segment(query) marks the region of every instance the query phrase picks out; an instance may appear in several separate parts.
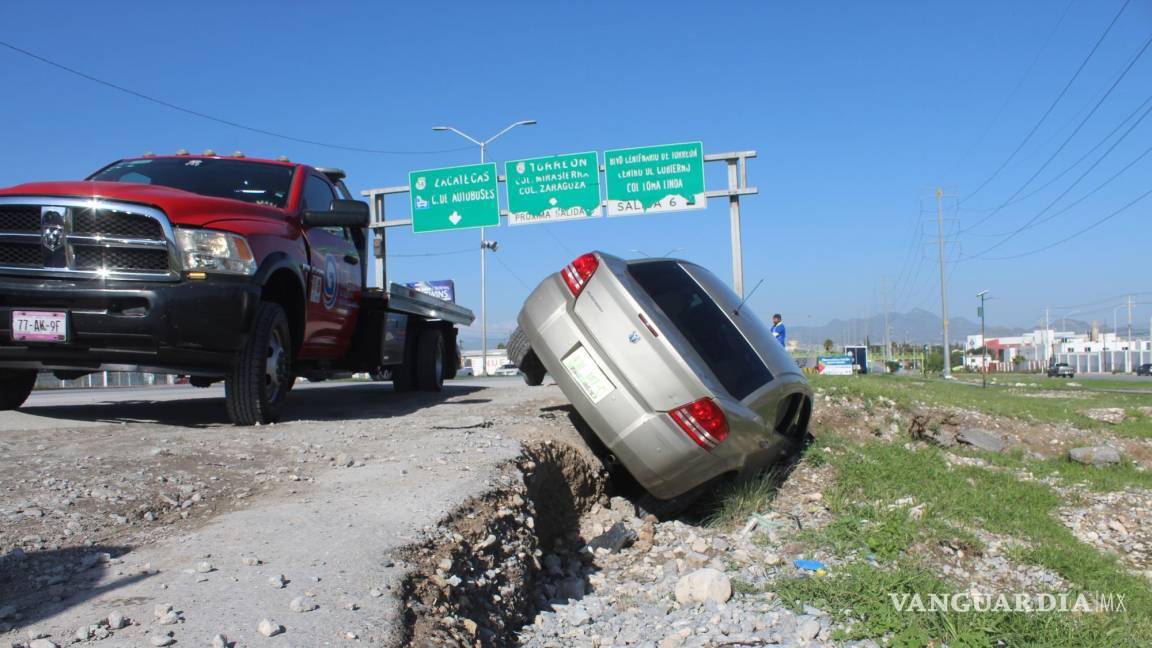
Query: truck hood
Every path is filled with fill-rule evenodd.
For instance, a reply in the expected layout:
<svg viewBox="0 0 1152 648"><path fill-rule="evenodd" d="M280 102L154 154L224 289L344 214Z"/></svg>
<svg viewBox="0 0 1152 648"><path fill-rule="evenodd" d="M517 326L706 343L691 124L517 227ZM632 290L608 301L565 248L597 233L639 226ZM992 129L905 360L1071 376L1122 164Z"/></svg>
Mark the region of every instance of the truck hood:
<svg viewBox="0 0 1152 648"><path fill-rule="evenodd" d="M269 218L284 222L288 216L287 210L232 199L209 197L166 186L113 182L77 181L27 183L0 190L0 196L47 196L95 198L147 205L163 210L173 224L192 226L203 226L222 217L246 217Z"/></svg>

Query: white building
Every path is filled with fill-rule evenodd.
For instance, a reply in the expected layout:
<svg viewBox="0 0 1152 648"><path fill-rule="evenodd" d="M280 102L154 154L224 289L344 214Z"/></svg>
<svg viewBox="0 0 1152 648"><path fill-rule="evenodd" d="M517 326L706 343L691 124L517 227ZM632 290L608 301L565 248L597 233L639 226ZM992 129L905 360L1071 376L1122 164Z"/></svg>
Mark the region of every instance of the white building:
<svg viewBox="0 0 1152 648"><path fill-rule="evenodd" d="M986 354L977 352L981 345L981 335L969 335L966 340L965 367L979 371L986 358L989 371L1040 370L1055 362L1066 362L1079 373L1112 372L1131 372L1142 363L1152 362L1152 341L1133 338L1130 344L1127 337L1112 333L1090 334L1047 329L1034 331L1018 336L986 337Z"/></svg>
<svg viewBox="0 0 1152 648"><path fill-rule="evenodd" d="M471 368L474 375L482 375L486 374L491 375L495 369L510 362L506 349L489 349L487 353L487 372L480 371L482 361L483 352L479 350L467 351L462 351L462 368Z"/></svg>

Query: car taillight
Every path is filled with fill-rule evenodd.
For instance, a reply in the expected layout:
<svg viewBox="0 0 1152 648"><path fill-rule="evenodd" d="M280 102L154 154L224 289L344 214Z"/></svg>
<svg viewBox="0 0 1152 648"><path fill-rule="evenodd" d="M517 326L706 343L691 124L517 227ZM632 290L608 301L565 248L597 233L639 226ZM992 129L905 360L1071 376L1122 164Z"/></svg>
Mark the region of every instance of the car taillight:
<svg viewBox="0 0 1152 648"><path fill-rule="evenodd" d="M563 269L561 273L565 282L574 296L578 296L598 267L599 262L594 253L587 253L577 258Z"/></svg>
<svg viewBox="0 0 1152 648"><path fill-rule="evenodd" d="M709 451L725 440L728 435L729 430L727 421L723 411L714 401L708 398L704 398L675 409L669 412L670 417L701 447Z"/></svg>

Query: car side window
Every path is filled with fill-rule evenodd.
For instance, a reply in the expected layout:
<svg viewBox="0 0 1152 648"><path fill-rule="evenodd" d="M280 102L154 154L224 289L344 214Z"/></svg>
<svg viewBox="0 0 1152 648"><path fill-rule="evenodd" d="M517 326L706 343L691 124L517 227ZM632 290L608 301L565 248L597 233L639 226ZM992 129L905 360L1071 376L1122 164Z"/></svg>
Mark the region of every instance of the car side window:
<svg viewBox="0 0 1152 648"><path fill-rule="evenodd" d="M335 197L331 185L317 176L309 175L306 179L303 194L303 209L320 210L329 210ZM348 239L348 233L344 227L325 227L321 229L339 238Z"/></svg>

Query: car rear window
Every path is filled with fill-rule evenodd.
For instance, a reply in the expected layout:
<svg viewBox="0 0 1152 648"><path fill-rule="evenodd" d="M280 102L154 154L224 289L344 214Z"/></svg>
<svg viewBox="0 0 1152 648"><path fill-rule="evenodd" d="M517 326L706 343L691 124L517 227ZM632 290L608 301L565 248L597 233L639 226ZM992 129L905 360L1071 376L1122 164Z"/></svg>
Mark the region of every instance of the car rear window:
<svg viewBox="0 0 1152 648"><path fill-rule="evenodd" d="M629 273L674 324L693 349L705 362L732 397L741 400L771 380L773 376L760 357L737 328L712 298L687 272L679 263L672 261L658 261L629 265Z"/></svg>

